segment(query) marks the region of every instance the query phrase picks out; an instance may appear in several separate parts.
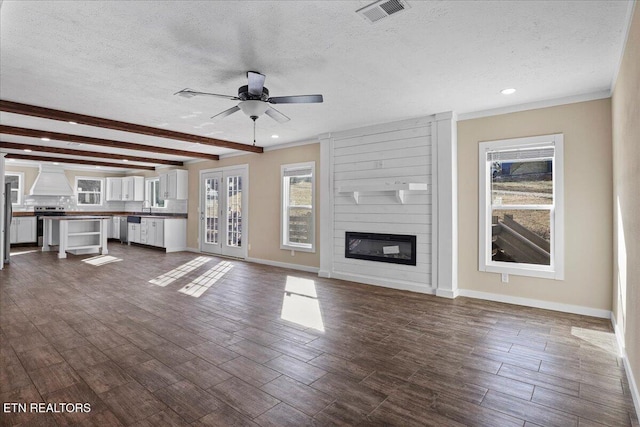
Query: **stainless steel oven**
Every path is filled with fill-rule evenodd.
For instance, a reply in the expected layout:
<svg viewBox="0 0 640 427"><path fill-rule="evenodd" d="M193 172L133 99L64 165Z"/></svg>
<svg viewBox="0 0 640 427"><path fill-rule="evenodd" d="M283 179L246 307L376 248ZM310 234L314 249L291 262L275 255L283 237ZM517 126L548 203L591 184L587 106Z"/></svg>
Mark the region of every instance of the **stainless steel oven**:
<svg viewBox="0 0 640 427"><path fill-rule="evenodd" d="M37 242L38 246L43 246L43 217L48 216L62 216L66 215L64 207L58 206L35 206L34 209L34 213L37 218L37 225L36 229L37 233Z"/></svg>

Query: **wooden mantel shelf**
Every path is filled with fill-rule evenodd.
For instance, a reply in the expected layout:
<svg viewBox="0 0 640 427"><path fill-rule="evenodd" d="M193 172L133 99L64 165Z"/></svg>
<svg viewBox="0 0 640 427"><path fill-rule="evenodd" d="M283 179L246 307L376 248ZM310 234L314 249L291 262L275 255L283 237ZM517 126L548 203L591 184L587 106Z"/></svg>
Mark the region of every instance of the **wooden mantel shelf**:
<svg viewBox="0 0 640 427"><path fill-rule="evenodd" d="M355 185L343 186L338 188L338 193L350 193L356 204L359 204L359 197L365 193L380 192L395 192L398 203L404 204L407 192L424 191L428 191L428 184L424 183L384 183L382 184L373 184Z"/></svg>

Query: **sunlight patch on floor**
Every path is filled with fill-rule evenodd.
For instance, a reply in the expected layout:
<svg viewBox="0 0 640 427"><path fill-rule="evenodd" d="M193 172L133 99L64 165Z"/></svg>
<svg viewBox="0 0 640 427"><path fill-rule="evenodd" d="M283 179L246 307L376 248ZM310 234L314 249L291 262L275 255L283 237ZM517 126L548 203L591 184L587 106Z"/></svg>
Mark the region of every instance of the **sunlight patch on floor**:
<svg viewBox="0 0 640 427"><path fill-rule="evenodd" d="M585 341L594 346L602 349L612 354L619 355L619 352L616 338L614 333L610 332L599 331L576 327L572 327L571 330L572 335Z"/></svg>
<svg viewBox="0 0 640 427"><path fill-rule="evenodd" d="M207 290L222 278L234 265L228 261L222 261L187 285L178 291L180 292L198 298Z"/></svg>
<svg viewBox="0 0 640 427"><path fill-rule="evenodd" d="M33 250L28 250L16 252L12 252L11 251L10 256L14 256L26 254L38 252L41 250L39 249L35 249Z"/></svg>
<svg viewBox="0 0 640 427"><path fill-rule="evenodd" d="M282 319L307 327L320 331L324 331L324 326L315 284L313 280L291 276L287 276L287 278L283 300L281 314Z"/></svg>
<svg viewBox="0 0 640 427"><path fill-rule="evenodd" d="M93 257L84 259L81 261L95 266L100 266L111 263L116 262L122 261L122 259L114 257L115 256L105 255L101 255Z"/></svg>
<svg viewBox="0 0 640 427"><path fill-rule="evenodd" d="M204 256L200 256L180 266L149 281L151 283L160 286L164 287L172 283L178 279L195 270L203 265L207 262L213 258Z"/></svg>

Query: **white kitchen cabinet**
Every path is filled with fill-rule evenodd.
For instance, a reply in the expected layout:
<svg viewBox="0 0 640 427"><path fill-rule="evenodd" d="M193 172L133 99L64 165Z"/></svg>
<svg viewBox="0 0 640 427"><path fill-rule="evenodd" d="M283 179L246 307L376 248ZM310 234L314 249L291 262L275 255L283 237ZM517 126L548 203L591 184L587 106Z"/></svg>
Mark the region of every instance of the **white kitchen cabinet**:
<svg viewBox="0 0 640 427"><path fill-rule="evenodd" d="M186 218L155 218L151 216L143 216L140 223L128 223L128 239L130 243L138 243L158 247L165 248L166 252L171 252L182 251L186 249L186 226L187 222Z"/></svg>
<svg viewBox="0 0 640 427"><path fill-rule="evenodd" d="M147 217L149 218L142 218L141 223L141 232L140 243L160 247L164 247L164 219L159 219L153 218Z"/></svg>
<svg viewBox="0 0 640 427"><path fill-rule="evenodd" d="M82 216L52 216L43 218L43 244L42 251L47 252L52 250L51 246L58 246L58 258L67 258L67 252L77 255L99 253L106 255L108 254L107 241L107 236L106 232L111 218L107 216Z"/></svg>
<svg viewBox="0 0 640 427"><path fill-rule="evenodd" d="M36 242L37 239L36 234L36 216L32 217L13 217L11 222L10 231L10 244L19 243L29 243Z"/></svg>
<svg viewBox="0 0 640 427"><path fill-rule="evenodd" d="M120 239L120 225L123 218L119 216L114 216L109 223L109 232L108 237L114 239ZM126 218L123 219L126 221Z"/></svg>
<svg viewBox="0 0 640 427"><path fill-rule="evenodd" d="M186 200L188 197L188 170L172 170L159 175L160 197L165 200Z"/></svg>
<svg viewBox="0 0 640 427"><path fill-rule="evenodd" d="M153 221L152 225L153 233L155 240L155 244L156 246L165 247L164 240L164 227L165 221L162 219L157 219Z"/></svg>
<svg viewBox="0 0 640 427"><path fill-rule="evenodd" d="M141 240L141 224L139 223L128 223L128 242L133 243L142 243Z"/></svg>
<svg viewBox="0 0 640 427"><path fill-rule="evenodd" d="M122 201L144 201L144 177L138 176L130 176L122 178Z"/></svg>
<svg viewBox="0 0 640 427"><path fill-rule="evenodd" d="M106 178L107 190L106 201L119 201L123 200L122 197L123 181L122 183L123 178Z"/></svg>

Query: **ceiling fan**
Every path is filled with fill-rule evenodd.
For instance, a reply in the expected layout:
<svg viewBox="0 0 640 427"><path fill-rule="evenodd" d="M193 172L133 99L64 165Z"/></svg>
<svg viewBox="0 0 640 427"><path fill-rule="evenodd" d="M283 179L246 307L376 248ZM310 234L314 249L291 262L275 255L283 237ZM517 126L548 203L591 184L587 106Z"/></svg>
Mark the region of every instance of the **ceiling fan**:
<svg viewBox="0 0 640 427"><path fill-rule="evenodd" d="M281 123L288 122L290 118L269 105L271 104L312 103L323 103L323 96L319 94L311 95L305 95L269 97L269 91L264 85L266 76L260 73L252 71L247 71L248 85L241 86L238 90L238 95L234 96L195 91L191 89L186 88L174 94L188 98L203 95L241 101L237 105L226 110L211 117L213 119L221 119L234 113L241 110L254 121L254 143L255 145L255 122L262 114L266 114L273 119Z"/></svg>

